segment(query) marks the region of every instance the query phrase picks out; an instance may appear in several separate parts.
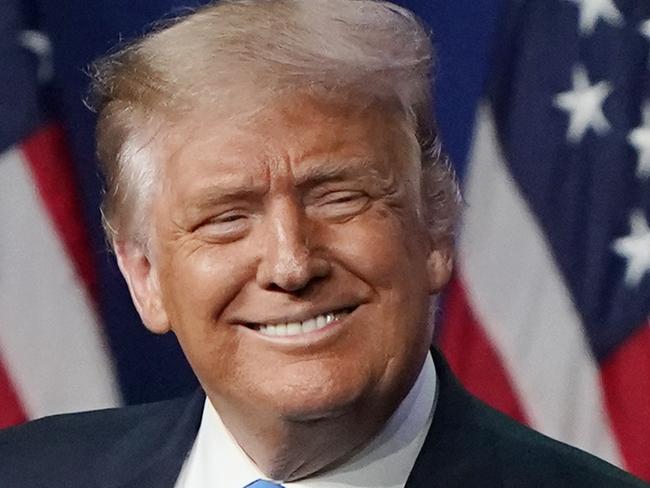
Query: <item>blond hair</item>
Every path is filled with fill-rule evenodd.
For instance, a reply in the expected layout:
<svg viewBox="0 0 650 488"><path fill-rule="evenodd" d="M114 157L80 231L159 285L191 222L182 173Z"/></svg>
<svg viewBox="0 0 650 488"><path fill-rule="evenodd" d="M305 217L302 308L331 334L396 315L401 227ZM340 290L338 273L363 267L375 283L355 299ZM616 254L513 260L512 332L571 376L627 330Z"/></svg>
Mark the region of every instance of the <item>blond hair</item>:
<svg viewBox="0 0 650 488"><path fill-rule="evenodd" d="M153 32L95 63L91 69L92 83L91 103L98 112L97 148L106 184L102 213L109 241L147 238L147 206L160 162L153 140L164 124L193 111L209 109L225 116L233 105L253 111L285 93L300 89L325 97L397 103L409 123L418 142L423 172L423 191L429 227L433 236L447 237L452 234L458 211L458 192L451 168L442 151L433 118L430 75L433 63L432 46L427 32L410 11L385 1L365 0L225 0L206 6L158 27Z"/></svg>

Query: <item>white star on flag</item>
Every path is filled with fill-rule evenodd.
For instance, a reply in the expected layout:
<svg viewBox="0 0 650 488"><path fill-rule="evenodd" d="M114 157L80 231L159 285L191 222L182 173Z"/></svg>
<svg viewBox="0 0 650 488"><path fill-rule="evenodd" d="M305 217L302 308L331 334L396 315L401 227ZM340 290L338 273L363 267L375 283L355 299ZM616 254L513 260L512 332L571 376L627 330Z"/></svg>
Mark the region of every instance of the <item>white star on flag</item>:
<svg viewBox="0 0 650 488"><path fill-rule="evenodd" d="M635 287L639 285L643 277L650 269L650 231L647 220L640 209L633 211L630 217L630 222L631 232L628 236L617 239L613 244L613 248L616 253L627 260L625 279L626 284L631 287Z"/></svg>
<svg viewBox="0 0 650 488"><path fill-rule="evenodd" d="M639 28L639 32L650 41L650 19L648 19L640 24ZM648 58L648 64L650 68L650 55Z"/></svg>
<svg viewBox="0 0 650 488"><path fill-rule="evenodd" d="M54 72L54 67L52 57L52 48L49 38L41 32L32 30L25 30L20 33L18 39L19 43L25 48L31 51L37 55L39 59L39 63L37 75L40 82L49 82L53 78Z"/></svg>
<svg viewBox="0 0 650 488"><path fill-rule="evenodd" d="M650 19L648 19L640 24L639 31L641 34L650 40Z"/></svg>
<svg viewBox="0 0 650 488"><path fill-rule="evenodd" d="M568 0L578 5L580 12L579 26L582 35L588 35L592 34L599 19L602 19L611 25L618 26L623 25L623 17L620 12L616 7L612 0Z"/></svg>
<svg viewBox="0 0 650 488"><path fill-rule="evenodd" d="M554 99L554 105L568 113L570 117L570 121L567 133L567 140L572 143L579 143L590 127L600 136L610 130L610 125L603 112L602 105L613 89L610 82L602 81L594 85L590 84L587 72L584 66L579 65L573 68L573 89L559 94Z"/></svg>
<svg viewBox="0 0 650 488"><path fill-rule="evenodd" d="M643 179L650 178L650 100L645 102L643 109L643 124L630 132L627 139L632 146L636 149L638 153L637 176Z"/></svg>

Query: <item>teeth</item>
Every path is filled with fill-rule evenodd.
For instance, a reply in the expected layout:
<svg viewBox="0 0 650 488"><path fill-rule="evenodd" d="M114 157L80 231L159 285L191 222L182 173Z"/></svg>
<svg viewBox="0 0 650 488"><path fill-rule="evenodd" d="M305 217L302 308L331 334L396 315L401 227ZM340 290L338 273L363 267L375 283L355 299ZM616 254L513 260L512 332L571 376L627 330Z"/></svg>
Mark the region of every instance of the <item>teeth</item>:
<svg viewBox="0 0 650 488"><path fill-rule="evenodd" d="M293 323L288 323L287 326L287 330L286 335L294 335L298 334L302 332L301 323L295 322Z"/></svg>
<svg viewBox="0 0 650 488"><path fill-rule="evenodd" d="M323 328L335 321L343 318L349 314L345 312L335 314L331 313L323 314L313 318L311 318L302 322L294 322L279 324L274 324L260 325L257 329L261 334L269 336L291 336L300 334Z"/></svg>
<svg viewBox="0 0 650 488"><path fill-rule="evenodd" d="M316 318L313 318L306 321L302 322L301 326L302 330L302 332L308 332L317 329L318 327L317 323L318 323Z"/></svg>
<svg viewBox="0 0 650 488"><path fill-rule="evenodd" d="M322 328L327 325L327 319L324 315L320 315L314 320L316 320L316 324L317 328Z"/></svg>

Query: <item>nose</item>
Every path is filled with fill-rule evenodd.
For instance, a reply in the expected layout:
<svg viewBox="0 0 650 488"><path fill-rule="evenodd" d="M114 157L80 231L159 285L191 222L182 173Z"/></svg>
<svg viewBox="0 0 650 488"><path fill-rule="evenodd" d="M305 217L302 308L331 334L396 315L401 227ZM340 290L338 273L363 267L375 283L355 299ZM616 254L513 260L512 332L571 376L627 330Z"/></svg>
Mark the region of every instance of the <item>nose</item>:
<svg viewBox="0 0 650 488"><path fill-rule="evenodd" d="M265 220L263 242L261 242L262 255L258 266L256 279L259 286L265 289L293 292L303 289L315 280L326 277L330 272L330 262L324 258L317 256L311 246L314 241L314 236L310 234L309 223L301 208L291 202L277 202L267 214Z"/></svg>

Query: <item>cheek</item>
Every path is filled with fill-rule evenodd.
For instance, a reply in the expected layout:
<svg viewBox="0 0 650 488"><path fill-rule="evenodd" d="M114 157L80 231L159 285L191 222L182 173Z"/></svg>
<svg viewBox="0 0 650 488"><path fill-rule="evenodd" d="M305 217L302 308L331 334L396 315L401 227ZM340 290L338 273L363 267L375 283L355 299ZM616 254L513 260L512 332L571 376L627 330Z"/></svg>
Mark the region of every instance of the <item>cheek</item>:
<svg viewBox="0 0 650 488"><path fill-rule="evenodd" d="M200 244L189 250L181 249L174 253L173 258L165 270L165 275L161 281L164 301L168 309L174 331L191 326L194 331L202 330L207 333L218 320L223 310L239 291L250 275L250 269L244 257L245 253L238 249L218 249L208 245Z"/></svg>
<svg viewBox="0 0 650 488"><path fill-rule="evenodd" d="M417 289L425 284L427 255L426 242L417 231L418 227L410 216L402 216L385 207L379 207L368 212L347 223L328 228L323 241L329 243L328 247L334 257L342 262L343 266L377 290L391 290L398 294L409 288Z"/></svg>
<svg viewBox="0 0 650 488"><path fill-rule="evenodd" d="M237 363L241 339L237 332L237 328L220 321L221 314L250 278L250 267L245 258L246 254L245 250L232 248L226 250L205 245L196 247L187 252L180 248L168 264L164 277L161 281L164 304L171 322L172 328L187 358L200 380L210 379L209 383L236 380L240 367Z"/></svg>
<svg viewBox="0 0 650 488"><path fill-rule="evenodd" d="M426 241L416 232L417 226L388 211L377 211L330 230L329 242L334 243L331 248L332 254L344 268L371 287L375 296L375 303L368 311L368 322L360 332L366 345L385 357L404 356L425 344L427 350L432 328L428 321L429 301L426 266L427 258Z"/></svg>

